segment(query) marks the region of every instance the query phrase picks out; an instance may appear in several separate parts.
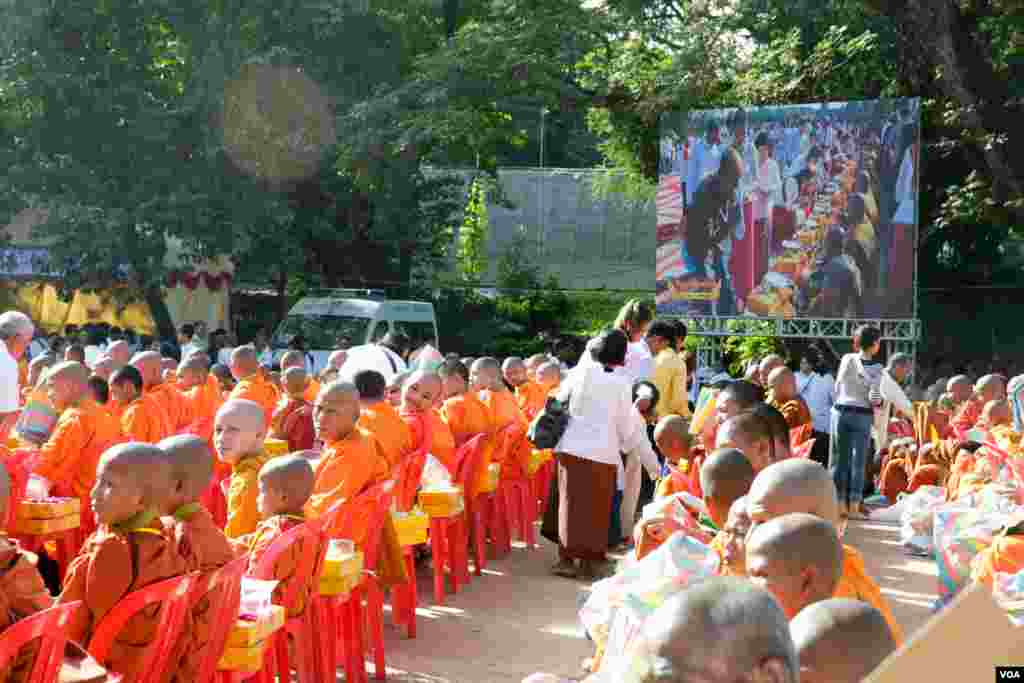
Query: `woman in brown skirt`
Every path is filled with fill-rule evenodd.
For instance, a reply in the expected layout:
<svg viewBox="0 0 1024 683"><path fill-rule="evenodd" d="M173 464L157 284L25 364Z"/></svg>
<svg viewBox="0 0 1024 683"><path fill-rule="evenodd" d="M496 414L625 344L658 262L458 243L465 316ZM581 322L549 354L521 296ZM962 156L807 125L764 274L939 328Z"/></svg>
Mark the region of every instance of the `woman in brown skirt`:
<svg viewBox="0 0 1024 683"><path fill-rule="evenodd" d="M552 569L555 575L588 579L594 578L594 564L606 560L611 509L622 452L632 450L636 430L632 415L631 384L628 376L614 371L624 364L628 342L625 334L618 329L602 333L591 350L596 364L581 364L571 372L560 388L558 397L569 405L570 423L555 449L557 464L557 493L545 516L542 534L559 545L558 562Z"/></svg>

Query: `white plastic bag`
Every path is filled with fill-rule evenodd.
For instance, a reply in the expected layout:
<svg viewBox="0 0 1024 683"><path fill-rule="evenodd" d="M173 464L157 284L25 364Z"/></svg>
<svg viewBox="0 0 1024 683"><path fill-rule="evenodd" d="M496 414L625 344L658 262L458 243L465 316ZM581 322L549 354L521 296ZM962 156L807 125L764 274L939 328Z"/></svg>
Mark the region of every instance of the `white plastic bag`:
<svg viewBox="0 0 1024 683"><path fill-rule="evenodd" d="M428 454L422 471L420 483L422 488L426 490L435 490L451 488L452 484L451 475L443 464L432 455Z"/></svg>
<svg viewBox="0 0 1024 683"><path fill-rule="evenodd" d="M262 580L244 576L241 583L239 610L239 615L260 619L267 618L271 609L273 593L279 582L275 580Z"/></svg>
<svg viewBox="0 0 1024 683"><path fill-rule="evenodd" d="M37 475L30 475L26 489L26 498L33 500L44 500L49 498L52 485L50 481Z"/></svg>
<svg viewBox="0 0 1024 683"><path fill-rule="evenodd" d="M933 548L933 513L936 508L945 503L945 488L936 486L922 486L913 493L902 499L903 507L901 518L901 543L906 551L914 555L931 556Z"/></svg>

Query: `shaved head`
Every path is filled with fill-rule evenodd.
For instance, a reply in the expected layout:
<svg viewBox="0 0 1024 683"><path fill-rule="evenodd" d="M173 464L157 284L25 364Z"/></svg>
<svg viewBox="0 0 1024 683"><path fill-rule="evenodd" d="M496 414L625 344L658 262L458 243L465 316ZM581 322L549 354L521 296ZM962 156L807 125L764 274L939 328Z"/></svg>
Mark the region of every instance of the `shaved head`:
<svg viewBox="0 0 1024 683"><path fill-rule="evenodd" d="M755 477L752 465L739 449L728 448L714 451L701 465L700 476L701 487L706 497L721 501L727 511L734 501L747 494Z"/></svg>
<svg viewBox="0 0 1024 683"><path fill-rule="evenodd" d="M536 380L542 383L550 385L558 382L561 378L561 368L556 362L545 361L536 368L535 375Z"/></svg>
<svg viewBox="0 0 1024 683"><path fill-rule="evenodd" d="M508 357L502 364L502 371L507 372L511 370L521 369L525 369L525 363L523 359L518 357Z"/></svg>
<svg viewBox="0 0 1024 683"><path fill-rule="evenodd" d="M798 664L785 615L769 593L741 579L729 577L712 577L675 595L662 605L645 624L637 642L614 668L615 674L607 680L652 683L676 683L695 680L731 681L750 680L793 683L797 680Z"/></svg>
<svg viewBox="0 0 1024 683"><path fill-rule="evenodd" d="M883 615L879 610L863 602L847 599L830 598L810 605L801 611L789 624L801 667L801 682L806 683L859 683L878 667L887 656L896 650L896 644Z"/></svg>
<svg viewBox="0 0 1024 683"><path fill-rule="evenodd" d="M170 474L175 495L167 511L169 514L182 505L197 501L208 486L213 475L213 457L205 440L195 436L178 435L163 440L156 445L165 455L170 465Z"/></svg>
<svg viewBox="0 0 1024 683"><path fill-rule="evenodd" d="M77 383L86 384L90 373L87 367L80 363L73 361L64 361L52 367L47 374L48 379L68 379Z"/></svg>
<svg viewBox="0 0 1024 683"><path fill-rule="evenodd" d="M832 597L842 573L843 551L835 527L827 521L810 514L794 513L777 517L754 528L747 540L746 551L746 566L749 579L772 592L789 618L793 618L806 605Z"/></svg>
<svg viewBox="0 0 1024 683"><path fill-rule="evenodd" d="M314 471L308 459L297 455L284 455L272 459L263 465L259 473L259 479L268 489L284 498L288 508L292 510L301 510L311 495L314 487ZM280 510L274 513L281 514Z"/></svg>
<svg viewBox="0 0 1024 683"><path fill-rule="evenodd" d="M351 383L340 381L336 381L322 387L319 395L323 400L328 402L341 401L354 401L358 402L360 397L357 387Z"/></svg>
<svg viewBox="0 0 1024 683"><path fill-rule="evenodd" d="M839 520L839 509L835 485L827 470L816 462L802 458L786 460L770 465L756 476L747 497L748 511L755 525L785 514L794 513L804 513L817 516L837 527Z"/></svg>
<svg viewBox="0 0 1024 683"><path fill-rule="evenodd" d="M314 403L313 416L314 426L318 437L326 443L346 439L355 429L361 407L359 391L355 385L347 382L336 381L322 387Z"/></svg>
<svg viewBox="0 0 1024 683"><path fill-rule="evenodd" d="M437 373L425 371L415 371L403 385L402 394L402 405L415 411L426 411L431 409L441 397L443 386L441 378Z"/></svg>
<svg viewBox="0 0 1024 683"><path fill-rule="evenodd" d="M230 359L230 366L232 374L235 378L240 380L254 374L259 370L258 355L254 346L248 345L235 348L232 352Z"/></svg>
<svg viewBox="0 0 1024 683"><path fill-rule="evenodd" d="M721 423L746 411L764 400L764 391L760 386L743 380L730 382L718 395L716 399L716 410L718 422Z"/></svg>
<svg viewBox="0 0 1024 683"><path fill-rule="evenodd" d="M146 387L157 386L162 382L162 358L159 353L152 351L137 353L131 360L131 365L137 369L141 374Z"/></svg>
<svg viewBox="0 0 1024 683"><path fill-rule="evenodd" d="M990 400L985 405L982 414L988 427L991 428L997 426L1009 424L1012 422L1012 415L1009 401L1005 400Z"/></svg>
<svg viewBox="0 0 1024 683"><path fill-rule="evenodd" d="M794 373L787 367L783 366L779 366L772 370L767 377L767 385L772 391L776 400L781 401L789 401L796 397L797 393L796 381Z"/></svg>
<svg viewBox="0 0 1024 683"><path fill-rule="evenodd" d="M234 464L248 456L260 453L263 448L263 442L266 436L266 426L264 409L257 403L242 399L233 399L224 403L216 414L214 428L214 441L219 458L228 464Z"/></svg>
<svg viewBox="0 0 1024 683"><path fill-rule="evenodd" d="M284 370L282 376L282 384L289 396L301 396L305 391L307 384L307 375L304 367L291 366Z"/></svg>
<svg viewBox="0 0 1024 683"><path fill-rule="evenodd" d="M136 442L130 442L114 446L103 453L98 464L98 476L102 476L103 470L108 468L126 474L142 496L144 506L155 507L159 510L164 509L171 487L170 464L163 451L153 445ZM96 509L97 517L102 522L103 515Z"/></svg>
<svg viewBox="0 0 1024 683"><path fill-rule="evenodd" d="M122 367L131 361L131 351L127 341L119 340L111 343L106 349L106 353L118 367Z"/></svg>
<svg viewBox="0 0 1024 683"><path fill-rule="evenodd" d="M968 399L972 391L972 386L969 378L965 375L958 375L949 379L946 385L946 391L951 394L954 400L959 403Z"/></svg>
<svg viewBox="0 0 1024 683"><path fill-rule="evenodd" d="M1001 375L993 374L983 376L979 379L974 388L974 392L985 402L1004 399L1006 396L1006 388L1005 381Z"/></svg>
<svg viewBox="0 0 1024 683"><path fill-rule="evenodd" d="M501 365L497 359L492 357L484 357L474 361L470 370L470 385L471 390L493 390L503 386L501 381L502 375Z"/></svg>
<svg viewBox="0 0 1024 683"><path fill-rule="evenodd" d="M548 355L543 354L535 354L526 359L525 364L528 370L534 372L543 364L549 361Z"/></svg>
<svg viewBox="0 0 1024 683"><path fill-rule="evenodd" d="M771 372L778 367L785 365L785 360L780 356L776 354L770 354L760 361L758 368L758 375L762 385L767 386L768 378Z"/></svg>
<svg viewBox="0 0 1024 683"><path fill-rule="evenodd" d="M773 462L772 453L774 436L768 421L750 412L744 412L721 423L717 433L716 442L716 448L734 448L743 452L756 471L760 472Z"/></svg>
<svg viewBox="0 0 1024 683"><path fill-rule="evenodd" d="M294 350L289 350L282 355L279 364L282 371L293 367L305 369L305 359L302 352Z"/></svg>

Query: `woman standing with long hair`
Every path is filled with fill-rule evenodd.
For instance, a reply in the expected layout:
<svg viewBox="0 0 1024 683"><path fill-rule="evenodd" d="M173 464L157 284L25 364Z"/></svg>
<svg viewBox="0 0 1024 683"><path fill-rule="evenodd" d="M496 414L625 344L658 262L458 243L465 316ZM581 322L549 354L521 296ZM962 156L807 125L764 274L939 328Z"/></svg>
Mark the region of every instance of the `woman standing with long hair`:
<svg viewBox="0 0 1024 683"><path fill-rule="evenodd" d="M633 299L627 302L620 310L614 322L614 328L623 332L627 338L628 342L626 358L623 366L625 371L634 382L649 380L653 373L654 363L653 357L644 339L645 334L654 317L654 309L650 304L637 299Z"/></svg>
<svg viewBox="0 0 1024 683"><path fill-rule="evenodd" d="M881 331L865 324L856 330L853 338L854 352L843 356L835 381L835 402L831 411L829 466L839 497L842 517L865 516L862 504L867 463L871 456L871 432L874 408L882 373L882 364L875 360L881 348Z"/></svg>

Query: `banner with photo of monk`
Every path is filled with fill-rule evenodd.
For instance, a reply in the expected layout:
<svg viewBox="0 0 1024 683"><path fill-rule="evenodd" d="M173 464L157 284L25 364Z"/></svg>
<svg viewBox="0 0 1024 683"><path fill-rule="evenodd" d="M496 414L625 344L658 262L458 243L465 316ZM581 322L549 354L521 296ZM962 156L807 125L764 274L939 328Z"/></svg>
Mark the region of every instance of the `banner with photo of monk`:
<svg viewBox="0 0 1024 683"><path fill-rule="evenodd" d="M909 319L914 317L920 133L920 104L917 98L857 102L693 111L665 117L662 124L660 174L657 196L656 290L658 315L788 318L868 318Z"/></svg>

